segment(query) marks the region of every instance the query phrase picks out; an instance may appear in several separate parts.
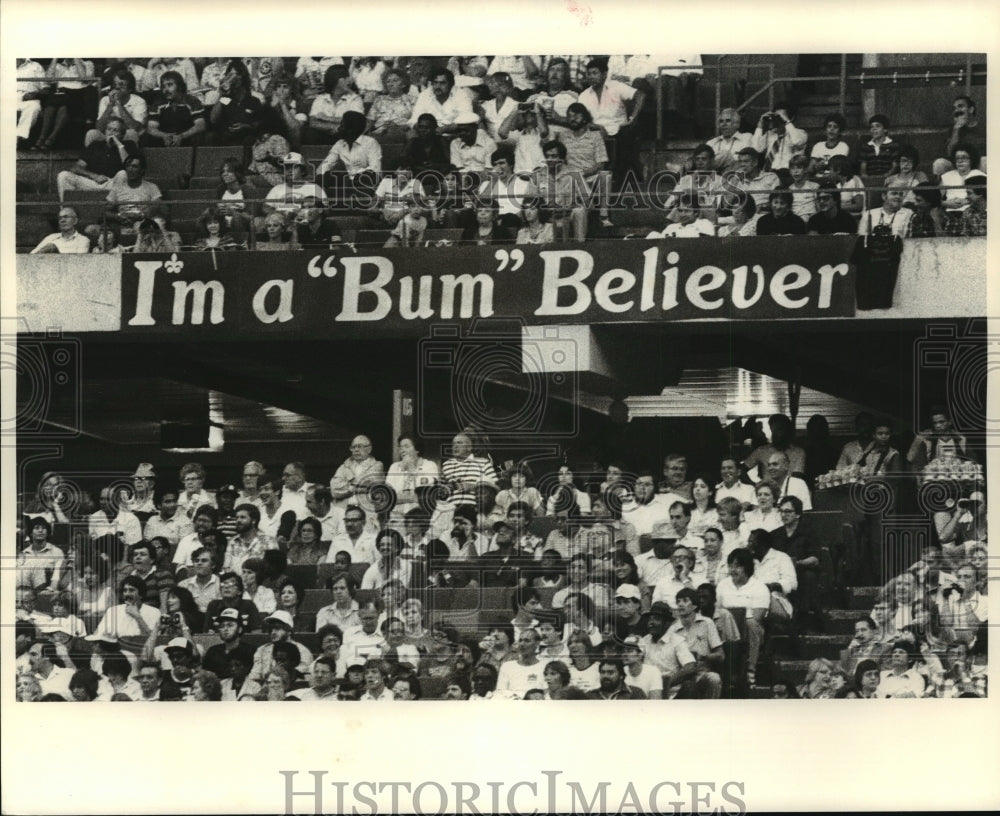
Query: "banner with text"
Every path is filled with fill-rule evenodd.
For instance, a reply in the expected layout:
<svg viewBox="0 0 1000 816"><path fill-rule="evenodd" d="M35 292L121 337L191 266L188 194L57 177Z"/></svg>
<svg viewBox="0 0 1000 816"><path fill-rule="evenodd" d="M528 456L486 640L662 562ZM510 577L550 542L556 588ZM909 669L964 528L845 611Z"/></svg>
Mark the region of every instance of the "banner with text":
<svg viewBox="0 0 1000 816"><path fill-rule="evenodd" d="M360 335L405 336L424 333L435 322L514 316L529 324L590 324L712 319L762 320L853 316L855 312L855 270L850 261L856 238L848 235L656 241L635 240L559 246L402 248L355 251L350 247L319 253L212 252L122 256L122 331L134 334L182 333L224 338L270 334L319 337Z"/></svg>

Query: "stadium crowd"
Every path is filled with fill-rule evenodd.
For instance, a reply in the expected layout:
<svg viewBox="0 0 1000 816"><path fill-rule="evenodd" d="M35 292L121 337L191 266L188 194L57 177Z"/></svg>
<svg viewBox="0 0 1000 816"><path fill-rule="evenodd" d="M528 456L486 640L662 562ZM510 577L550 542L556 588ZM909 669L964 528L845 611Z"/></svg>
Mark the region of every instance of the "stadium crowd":
<svg viewBox="0 0 1000 816"><path fill-rule="evenodd" d="M936 156L924 158L901 137L892 137L890 119L879 113L867 120L870 137L848 145L844 116L829 114L820 134L796 127L794 107L781 102L746 130L737 110L721 110L717 135L695 148L687 164L650 174L640 158L642 140L649 137L658 88L666 108L691 112L701 63L698 55L548 56L432 58L341 57L89 60L18 61L18 140L24 150L49 151L76 129L83 132L79 161L57 175L58 231L41 238L31 252L170 252L185 249L323 250L351 242L398 246L586 241L596 238L848 234L912 237L985 235L986 229L985 127L970 96L957 96ZM81 217L81 204L95 191L105 203L100 212ZM648 218L615 224L625 206L648 210ZM192 148L173 164L162 159L165 148ZM147 178L151 163L167 174ZM210 175L191 178L195 165Z"/></svg>
<svg viewBox="0 0 1000 816"><path fill-rule="evenodd" d="M256 460L245 463L239 485L218 483L196 461L168 474L151 462L138 463L129 482L102 483L93 496L75 480L46 472L33 495L22 495L17 563L16 624L17 698L24 701L302 700L677 699L759 696L817 698L986 696L988 530L982 477L944 408L932 408L930 427L915 434L904 456L889 421L859 414L854 438L839 448L817 431L826 421L814 416L802 445L788 416L774 415L749 452L720 460L714 473L689 473L687 454L670 453L656 472L610 461L597 476L578 476L567 463L550 474L533 474L529 462L494 462L487 437L471 428L456 434L438 462L409 434L398 439L399 460L385 469L365 434L355 437L343 462L311 475L298 461L272 471ZM870 611L858 610L836 660L817 657L799 684L775 669L775 646L829 630L834 545L811 522L812 499L829 484L873 478L940 479L965 475L959 499L927 519L933 533L916 562L884 576Z"/></svg>

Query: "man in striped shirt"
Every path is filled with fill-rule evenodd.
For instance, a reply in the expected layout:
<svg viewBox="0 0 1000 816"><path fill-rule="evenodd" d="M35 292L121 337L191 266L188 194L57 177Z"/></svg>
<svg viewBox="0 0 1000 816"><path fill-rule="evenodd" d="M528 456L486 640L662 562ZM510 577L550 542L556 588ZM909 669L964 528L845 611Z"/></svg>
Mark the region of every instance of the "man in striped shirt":
<svg viewBox="0 0 1000 816"><path fill-rule="evenodd" d="M473 444L470 436L464 433L459 433L452 439L452 458L445 461L442 467L443 480L452 490L451 500L454 507L466 504L475 505L475 497L474 490L479 483L497 484L497 476L492 462L487 458L475 456L472 450Z"/></svg>

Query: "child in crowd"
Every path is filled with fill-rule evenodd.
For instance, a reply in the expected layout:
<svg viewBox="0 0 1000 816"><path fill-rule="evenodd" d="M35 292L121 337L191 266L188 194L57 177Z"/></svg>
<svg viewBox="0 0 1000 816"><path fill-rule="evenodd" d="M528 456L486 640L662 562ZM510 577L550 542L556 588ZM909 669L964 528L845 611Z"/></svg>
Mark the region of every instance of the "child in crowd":
<svg viewBox="0 0 1000 816"><path fill-rule="evenodd" d="M828 163L828 167L831 179L841 192L841 210L854 215L860 214L864 208L865 198L865 188L861 178L853 173L853 167L850 159L843 156L833 156Z"/></svg>
<svg viewBox="0 0 1000 816"><path fill-rule="evenodd" d="M847 143L841 139L841 134L846 127L846 121L840 113L832 113L824 119L825 140L814 144L810 153L810 175L821 179L828 176L828 170L827 166L829 159L835 156L849 157L850 149Z"/></svg>
<svg viewBox="0 0 1000 816"><path fill-rule="evenodd" d="M817 212L815 191L820 187L817 183L808 179L807 174L811 160L803 155L793 156L789 163L789 171L792 181L787 187L793 194L793 201L792 212L805 221Z"/></svg>
<svg viewBox="0 0 1000 816"><path fill-rule="evenodd" d="M406 214L399 220L384 247L407 246L416 246L422 244L424 233L428 224L428 220L420 203L415 196L411 195L405 198Z"/></svg>
<svg viewBox="0 0 1000 816"><path fill-rule="evenodd" d="M869 119L869 124L871 139L859 145L858 154L858 160L860 168L860 176L884 176L893 173L896 167L899 145L889 137L889 121L887 117L877 113Z"/></svg>

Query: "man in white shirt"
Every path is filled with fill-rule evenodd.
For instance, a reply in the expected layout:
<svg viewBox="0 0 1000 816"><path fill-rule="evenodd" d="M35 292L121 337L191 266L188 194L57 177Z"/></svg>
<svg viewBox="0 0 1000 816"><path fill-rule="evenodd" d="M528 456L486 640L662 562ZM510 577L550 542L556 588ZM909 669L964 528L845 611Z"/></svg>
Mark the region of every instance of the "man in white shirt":
<svg viewBox="0 0 1000 816"><path fill-rule="evenodd" d="M59 232L48 235L32 250L30 254L56 253L61 254L84 254L90 252L90 239L76 230L76 226L79 220L76 210L72 207L64 206L59 209L58 218Z"/></svg>
<svg viewBox="0 0 1000 816"><path fill-rule="evenodd" d="M633 490L634 500L622 506L622 518L634 526L639 536L649 535L657 522L669 520L669 502L664 498L672 498L672 494L657 495L653 474L649 471L641 471L637 475Z"/></svg>
<svg viewBox="0 0 1000 816"><path fill-rule="evenodd" d="M587 63L587 78L591 86L580 94L579 101L591 111L595 124L603 130L607 137L615 139L615 173L619 176L630 171L638 178L642 177L643 170L638 158L638 143L634 125L643 108L646 96L642 91L620 82L608 78L608 61L594 58Z"/></svg>
<svg viewBox="0 0 1000 816"><path fill-rule="evenodd" d="M517 659L504 662L500 667L496 690L498 695L521 700L528 691L538 688L545 689L543 673L544 666L538 657L540 639L537 630L530 627L522 630L516 643Z"/></svg>
<svg viewBox="0 0 1000 816"><path fill-rule="evenodd" d="M449 134L457 131L456 119L459 115L472 112L472 98L466 90L455 86L455 76L450 70L441 69L434 72L431 78L430 87L420 92L413 109L409 124L413 128L421 114L428 113L434 116L437 122L439 134Z"/></svg>
<svg viewBox="0 0 1000 816"><path fill-rule="evenodd" d="M351 557L351 563L361 563L374 564L378 559L377 551L375 545L376 533L367 528L366 521L367 515L363 509L356 505L351 505L344 511L343 522L344 531L335 535L331 540L326 560L327 563L334 563L336 554L341 551L347 551Z"/></svg>
<svg viewBox="0 0 1000 816"><path fill-rule="evenodd" d="M339 533L343 531L344 509L333 507L333 501L329 488L324 485L313 484L307 486L305 496L307 515L317 519L322 526L322 541L331 541Z"/></svg>
<svg viewBox="0 0 1000 816"><path fill-rule="evenodd" d="M790 495L798 497L802 502L804 511L812 510L810 491L804 480L790 475L788 454L782 451L774 451L767 458L765 465L767 472L767 478L777 484L779 491L779 498Z"/></svg>
<svg viewBox="0 0 1000 816"><path fill-rule="evenodd" d="M754 133L751 146L763 155L765 169L773 171L788 169L791 158L797 155L803 155L808 141L808 133L792 125L790 113L781 107L773 111L764 113L761 117Z"/></svg>
<svg viewBox="0 0 1000 816"><path fill-rule="evenodd" d="M485 130L479 128L479 117L473 112L462 112L455 117L456 135L450 146L450 160L455 169L464 172L485 172L491 165L491 156L497 148L496 143Z"/></svg>
<svg viewBox="0 0 1000 816"><path fill-rule="evenodd" d="M720 462L720 473L723 480L716 486L715 499L716 505L723 498L731 497L737 500L745 508L755 506L756 500L753 487L739 480L739 467L737 461L733 458L726 458Z"/></svg>
<svg viewBox="0 0 1000 816"><path fill-rule="evenodd" d="M730 108L720 111L718 122L719 135L711 139L707 143L715 152L714 164L715 170L720 173L737 169L737 155L743 148L752 147L752 134L744 132L739 132L740 116L736 110Z"/></svg>
<svg viewBox="0 0 1000 816"><path fill-rule="evenodd" d="M286 465L282 473L282 488L280 512L290 510L295 513L296 519L300 521L308 516L307 499L308 490L314 486L306 481L305 465L301 462L291 462Z"/></svg>
<svg viewBox="0 0 1000 816"><path fill-rule="evenodd" d="M163 490L157 498L158 514L151 516L146 522L144 529L144 537L150 540L157 536L166 538L172 547L176 548L181 539L190 534L193 530L192 522L184 513L178 512L178 491L174 489Z"/></svg>
<svg viewBox="0 0 1000 816"><path fill-rule="evenodd" d="M135 515L121 507L119 497L112 497L112 488L106 487L100 491L100 509L89 516L88 521L89 533L91 538L97 538L110 534L120 535L123 545L130 546L142 539L142 529L141 524Z"/></svg>
<svg viewBox="0 0 1000 816"><path fill-rule="evenodd" d="M789 555L771 547L772 535L768 530L756 529L750 532L748 546L756 560L754 577L766 584L771 593L769 620L788 620L792 614L792 606L788 596L798 588L798 581L794 564Z"/></svg>
<svg viewBox="0 0 1000 816"><path fill-rule="evenodd" d="M359 606L358 615L360 622L358 626L343 630L343 643L341 652L347 665L362 663L371 658L380 658L388 648L384 638L378 628L379 619L382 613L381 604L376 601L369 601Z"/></svg>
<svg viewBox="0 0 1000 816"><path fill-rule="evenodd" d="M499 221L503 226L516 231L521 225L521 204L534 193L529 178L514 175L514 153L507 147L501 147L493 152L490 158L492 169L489 177L480 186L477 192L481 200L496 200L499 211Z"/></svg>
<svg viewBox="0 0 1000 816"><path fill-rule="evenodd" d="M861 216L858 228L858 235L869 235L876 229L880 227L887 227L895 237L905 237L914 211L908 208L902 208L905 191L899 188L890 188L882 192L883 204L881 208L869 211L864 211Z"/></svg>

